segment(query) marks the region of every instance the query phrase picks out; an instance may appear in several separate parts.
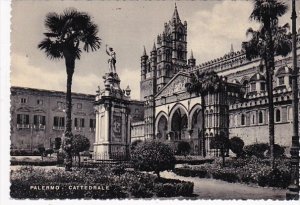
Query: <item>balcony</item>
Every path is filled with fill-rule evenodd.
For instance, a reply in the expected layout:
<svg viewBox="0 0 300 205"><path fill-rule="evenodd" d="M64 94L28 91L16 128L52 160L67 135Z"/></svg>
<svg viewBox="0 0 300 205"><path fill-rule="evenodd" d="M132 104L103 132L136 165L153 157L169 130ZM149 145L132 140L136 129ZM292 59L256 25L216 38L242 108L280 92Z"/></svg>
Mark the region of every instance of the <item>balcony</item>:
<svg viewBox="0 0 300 205"><path fill-rule="evenodd" d="M79 131L79 132L83 131L83 127L74 127L75 131Z"/></svg>
<svg viewBox="0 0 300 205"><path fill-rule="evenodd" d="M60 131L65 129L65 127L57 126L53 126L53 130L59 130Z"/></svg>
<svg viewBox="0 0 300 205"><path fill-rule="evenodd" d="M95 128L89 128L90 133L91 132L95 132Z"/></svg>
<svg viewBox="0 0 300 205"><path fill-rule="evenodd" d="M34 125L34 129L37 130L45 130L45 125Z"/></svg>
<svg viewBox="0 0 300 205"><path fill-rule="evenodd" d="M17 124L17 129L30 129L30 125L28 124Z"/></svg>

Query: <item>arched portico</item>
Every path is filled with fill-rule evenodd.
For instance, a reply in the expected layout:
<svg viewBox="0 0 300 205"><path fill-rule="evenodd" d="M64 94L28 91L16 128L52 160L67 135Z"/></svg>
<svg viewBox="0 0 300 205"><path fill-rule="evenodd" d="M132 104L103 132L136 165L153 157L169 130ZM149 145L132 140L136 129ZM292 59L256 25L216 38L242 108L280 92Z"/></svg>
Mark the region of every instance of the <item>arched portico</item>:
<svg viewBox="0 0 300 205"><path fill-rule="evenodd" d="M183 139L188 138L188 131L187 133L188 127L188 113L185 107L181 104L178 104L174 106L170 113L169 122L168 122L171 140L181 140Z"/></svg>
<svg viewBox="0 0 300 205"><path fill-rule="evenodd" d="M155 134L157 138L163 140L167 140L168 121L168 117L166 113L165 112L161 112L157 115L155 123Z"/></svg>

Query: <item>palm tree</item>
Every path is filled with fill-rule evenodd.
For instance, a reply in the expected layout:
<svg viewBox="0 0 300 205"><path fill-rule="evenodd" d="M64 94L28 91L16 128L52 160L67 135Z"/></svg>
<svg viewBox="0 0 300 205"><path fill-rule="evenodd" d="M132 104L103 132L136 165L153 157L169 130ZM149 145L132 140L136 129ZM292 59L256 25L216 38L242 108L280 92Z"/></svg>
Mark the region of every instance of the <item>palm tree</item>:
<svg viewBox="0 0 300 205"><path fill-rule="evenodd" d="M100 38L97 37L98 29L97 25L92 22L90 16L86 13L78 11L74 9L67 9L60 15L54 12L47 14L45 21L46 33L44 33L45 37L38 46L39 50L44 50L46 54L51 60L56 59L65 59L67 78L66 107L66 121L65 136L64 151L66 152L65 165L65 170L70 172L72 165L72 155L71 153L72 149L71 145L72 135L72 120L71 116L72 106L72 100L71 93L72 79L75 67L75 60L81 58L82 49L87 52L91 51L95 51L100 48ZM80 47L81 43L84 46Z"/></svg>
<svg viewBox="0 0 300 205"><path fill-rule="evenodd" d="M193 93L201 97L201 101L202 107L201 111L202 119L202 125L201 123L202 129L201 134L202 134L201 138L198 142L200 143L198 147L202 147L202 156L206 157L205 146L205 106L206 102L205 101L205 97L208 93L212 93L220 91L220 90L225 88L225 86L224 82L221 77L218 76L216 72L212 71L205 71L201 72L198 70L195 72L190 73L190 82L186 83L186 87L188 92Z"/></svg>
<svg viewBox="0 0 300 205"><path fill-rule="evenodd" d="M283 26L278 26L278 18L285 14L287 10L287 6L282 2L278 0L254 0L254 8L249 18L262 24L260 28L257 32L250 27L245 34L252 37L248 42L243 42L242 46L246 53L246 57L250 60L254 58L260 57L265 62L266 70L266 82L268 95L269 123L269 133L270 153L272 167L276 166L275 165L274 152L274 114L273 91L273 76L275 67L275 63L274 56L279 55L283 56L287 56L292 47L291 36L287 33L290 25L286 24Z"/></svg>

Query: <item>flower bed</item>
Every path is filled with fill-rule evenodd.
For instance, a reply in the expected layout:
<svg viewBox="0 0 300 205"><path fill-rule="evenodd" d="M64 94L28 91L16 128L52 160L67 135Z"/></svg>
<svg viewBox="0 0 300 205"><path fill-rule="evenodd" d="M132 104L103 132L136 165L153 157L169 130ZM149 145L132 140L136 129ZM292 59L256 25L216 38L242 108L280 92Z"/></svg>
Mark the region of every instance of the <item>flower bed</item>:
<svg viewBox="0 0 300 205"><path fill-rule="evenodd" d="M270 161L253 157L252 158L242 159L229 159L226 163L227 167L222 167L220 162L217 160L215 163L196 166L186 166L179 168L175 168L174 173L181 176L188 176L204 178L211 178L223 180L229 182L233 182L252 183L256 184L260 186L265 186L285 188L289 186L290 180L290 176L289 159L278 159L276 163L276 167L273 171L270 166Z"/></svg>
<svg viewBox="0 0 300 205"><path fill-rule="evenodd" d="M56 169L46 170L41 168L25 167L11 172L11 197L20 199L27 198L31 199L36 198L57 199L74 198L90 198L101 199L124 198L131 198L164 197L191 196L193 192L193 183L169 179L159 179L154 175L132 171L126 171L117 175L113 173L112 166L102 166L102 167L90 169L84 168L73 168L73 172L65 172L64 169ZM59 191L55 190L46 190L48 191L35 190L32 186L41 187L46 185L49 186L59 187ZM90 190L75 189L71 188L76 186L97 187L104 187L104 190Z"/></svg>

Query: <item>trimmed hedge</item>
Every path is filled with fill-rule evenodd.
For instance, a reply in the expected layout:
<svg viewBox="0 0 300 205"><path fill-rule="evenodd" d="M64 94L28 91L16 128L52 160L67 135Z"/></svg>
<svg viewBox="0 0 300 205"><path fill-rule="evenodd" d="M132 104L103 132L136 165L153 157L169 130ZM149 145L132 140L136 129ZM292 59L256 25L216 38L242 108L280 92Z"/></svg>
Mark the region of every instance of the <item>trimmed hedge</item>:
<svg viewBox="0 0 300 205"><path fill-rule="evenodd" d="M189 156L185 157L181 156L175 156L176 160L176 164L183 164L198 165L207 163L211 163L215 160L213 159L202 158L202 159L198 157L197 158L195 157Z"/></svg>
<svg viewBox="0 0 300 205"><path fill-rule="evenodd" d="M11 160L11 166L18 165L33 166L54 166L58 164L57 161L25 161Z"/></svg>

